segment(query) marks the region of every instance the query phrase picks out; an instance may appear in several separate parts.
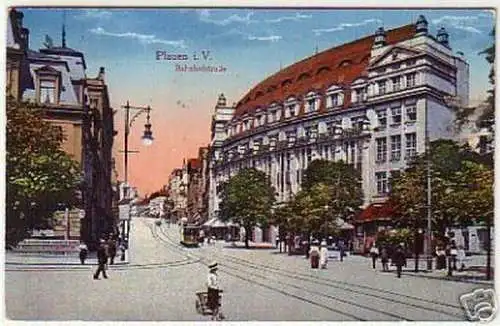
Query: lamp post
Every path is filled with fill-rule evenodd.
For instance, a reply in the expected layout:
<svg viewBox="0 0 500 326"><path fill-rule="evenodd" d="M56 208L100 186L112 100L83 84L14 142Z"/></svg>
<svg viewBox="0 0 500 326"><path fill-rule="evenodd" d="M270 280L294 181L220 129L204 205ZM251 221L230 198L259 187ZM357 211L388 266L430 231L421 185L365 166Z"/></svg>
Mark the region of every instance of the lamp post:
<svg viewBox="0 0 500 326"><path fill-rule="evenodd" d="M325 205L324 207L325 211L324 226L324 239L326 240L328 236L328 215L329 205Z"/></svg>
<svg viewBox="0 0 500 326"><path fill-rule="evenodd" d="M124 198L129 200L128 175L128 153L138 153L138 151L128 151L128 139L132 125L135 120L141 113L146 112L147 114L145 128L142 138L143 144L147 146L151 145L154 139L152 135L150 119L150 113L151 109L150 106L144 107L140 107L130 106L129 101L127 101L126 105L121 107L125 110L124 143L124 181L125 185L124 192ZM126 235L127 241L129 240L130 226L130 209L128 213L127 230ZM122 238L125 234L125 220L122 223ZM130 118L130 111L135 109L136 113Z"/></svg>

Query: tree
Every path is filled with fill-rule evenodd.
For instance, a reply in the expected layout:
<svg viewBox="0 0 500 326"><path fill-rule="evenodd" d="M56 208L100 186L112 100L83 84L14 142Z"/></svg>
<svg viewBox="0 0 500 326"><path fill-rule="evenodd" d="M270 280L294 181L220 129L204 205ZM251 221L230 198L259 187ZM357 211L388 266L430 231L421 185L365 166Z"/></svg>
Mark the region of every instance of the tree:
<svg viewBox="0 0 500 326"><path fill-rule="evenodd" d="M81 175L77 163L70 156L60 149L64 136L61 129L43 120L44 111L31 104L15 102L12 98L8 98L6 111L7 115L6 181L6 200L7 216L6 220L7 244L13 244L25 237L27 229L50 224L50 215L58 206L60 202L71 206L79 203L79 197L77 192L81 182Z"/></svg>
<svg viewBox="0 0 500 326"><path fill-rule="evenodd" d="M470 149L462 147L450 140L439 140L431 143L431 153L430 158L432 169L431 176L432 202L432 216L433 230L437 230L438 236L445 238L446 228L455 225L460 225L464 226L470 224L474 215L470 210L473 207L480 207L484 211L489 204L481 202L480 198L471 196L469 185L472 181L467 166L481 167L482 171L492 171L490 167L482 163L481 158L471 153ZM391 180L391 192L390 197L397 207L400 214L395 221L397 227L409 227L415 229L424 228L427 214L427 170L425 154L416 158L405 171Z"/></svg>
<svg viewBox="0 0 500 326"><path fill-rule="evenodd" d="M275 200L275 191L265 173L252 168L241 169L237 174L221 185L220 219L225 222L230 220L243 226L245 230L245 246L249 249L249 242L251 231L255 226L268 224Z"/></svg>
<svg viewBox="0 0 500 326"><path fill-rule="evenodd" d="M291 224L294 230L305 234L309 237L312 233L318 233L325 224L329 223L332 216L328 214L328 203L330 202L331 192L330 187L323 183L316 183L308 190L304 189L298 192L291 203L291 211L292 215Z"/></svg>
<svg viewBox="0 0 500 326"><path fill-rule="evenodd" d="M351 166L341 161L334 162L325 160L314 160L308 167L305 172L303 181L301 185L304 191L311 191L314 185L322 183L327 186L330 192L330 198L327 204L329 205L328 213L335 218L346 218L353 215L363 203L363 193L361 185L361 177L359 172Z"/></svg>

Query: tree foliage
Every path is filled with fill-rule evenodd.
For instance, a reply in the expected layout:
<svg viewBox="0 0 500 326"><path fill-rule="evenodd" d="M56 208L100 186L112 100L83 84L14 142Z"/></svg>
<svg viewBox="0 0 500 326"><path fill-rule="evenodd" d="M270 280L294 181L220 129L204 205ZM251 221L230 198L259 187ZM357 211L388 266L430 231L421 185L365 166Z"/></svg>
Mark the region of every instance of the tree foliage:
<svg viewBox="0 0 500 326"><path fill-rule="evenodd" d="M461 147L453 141L447 140L439 140L431 143L430 159L431 169L431 200L433 229L438 231L439 236L444 236L446 228L455 225L466 225L472 223L473 219L484 214L488 211L492 210L493 204L492 184L493 180L492 168L482 162L480 158L469 149ZM397 206L400 216L395 221L397 227L425 228L427 219L427 161L425 155L419 155L405 171L391 180L391 199ZM487 188L491 193L486 193ZM485 197L480 199L479 195Z"/></svg>
<svg viewBox="0 0 500 326"><path fill-rule="evenodd" d="M239 224L245 228L245 244L248 249L251 232L254 227L259 225L263 226L268 224L275 200L275 191L265 173L252 168L241 169L237 174L221 185L220 217L222 221L232 221Z"/></svg>
<svg viewBox="0 0 500 326"><path fill-rule="evenodd" d="M329 187L330 197L328 203L329 209L329 213L336 218L341 218L345 219L353 215L363 203L363 193L361 185L361 177L359 172L350 165L340 161L314 160L308 167L305 172L301 187L305 191L311 191L316 184L323 184Z"/></svg>
<svg viewBox="0 0 500 326"><path fill-rule="evenodd" d="M43 119L44 111L31 104L20 103L8 98L6 111L7 115L6 186L7 229L8 242L15 242L24 236L26 229L39 226L46 226L48 218L61 202L71 206L78 203L77 191L81 181L81 174L77 163L60 148L64 138L62 130Z"/></svg>

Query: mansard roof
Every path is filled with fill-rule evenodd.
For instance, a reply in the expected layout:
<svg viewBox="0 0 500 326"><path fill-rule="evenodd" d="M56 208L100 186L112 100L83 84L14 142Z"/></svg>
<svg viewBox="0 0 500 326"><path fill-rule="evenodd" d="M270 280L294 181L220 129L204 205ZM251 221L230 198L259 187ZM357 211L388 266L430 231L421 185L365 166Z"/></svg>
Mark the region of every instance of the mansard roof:
<svg viewBox="0 0 500 326"><path fill-rule="evenodd" d="M330 85L348 86L352 81L365 74L369 61L374 38L374 34L361 39L332 48L295 63L283 69L259 83L253 88L237 103L234 118L236 119L248 113L252 113L260 106L266 107L273 102L280 102L292 95L302 96L312 88L324 92ZM415 24L409 24L386 32L386 38L387 44L395 44L414 37L415 33ZM348 96L343 106L347 107L350 103Z"/></svg>

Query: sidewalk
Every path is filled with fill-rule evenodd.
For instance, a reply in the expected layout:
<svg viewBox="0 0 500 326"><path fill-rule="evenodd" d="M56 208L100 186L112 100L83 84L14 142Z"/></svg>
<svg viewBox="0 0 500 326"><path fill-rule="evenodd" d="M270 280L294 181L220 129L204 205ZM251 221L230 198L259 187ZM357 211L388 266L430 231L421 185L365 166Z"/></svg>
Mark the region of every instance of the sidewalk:
<svg viewBox="0 0 500 326"><path fill-rule="evenodd" d="M249 244L249 249L276 249L276 248L273 244L264 242L254 242L250 241ZM245 249L245 242L237 241L233 242L224 242L223 246L227 248L236 248Z"/></svg>
<svg viewBox="0 0 500 326"><path fill-rule="evenodd" d="M436 260L434 259L432 269L431 271L427 271L427 262L424 260L419 260L419 272L415 272L415 259L407 259L407 266L402 269L402 277L406 276L417 277L432 279L439 279L449 281L490 285L494 285L494 280L486 280L486 256L472 256L465 262L466 266L463 271L453 271L452 276L448 276L448 269L438 270L435 269ZM376 265L376 270L381 270L382 268L380 260L378 258ZM390 273L396 273L396 266L390 266ZM371 267L371 258L367 257L364 257L370 265ZM492 262L492 278L494 278L494 265Z"/></svg>
<svg viewBox="0 0 500 326"><path fill-rule="evenodd" d="M84 265L81 264L78 253L69 255L37 255L16 253L11 251L5 251L5 265L40 266L52 266L57 265L74 266L97 265L96 253L89 253ZM128 253L126 253L125 261L121 261L119 255L115 256L114 265L125 265L129 264L128 257Z"/></svg>

